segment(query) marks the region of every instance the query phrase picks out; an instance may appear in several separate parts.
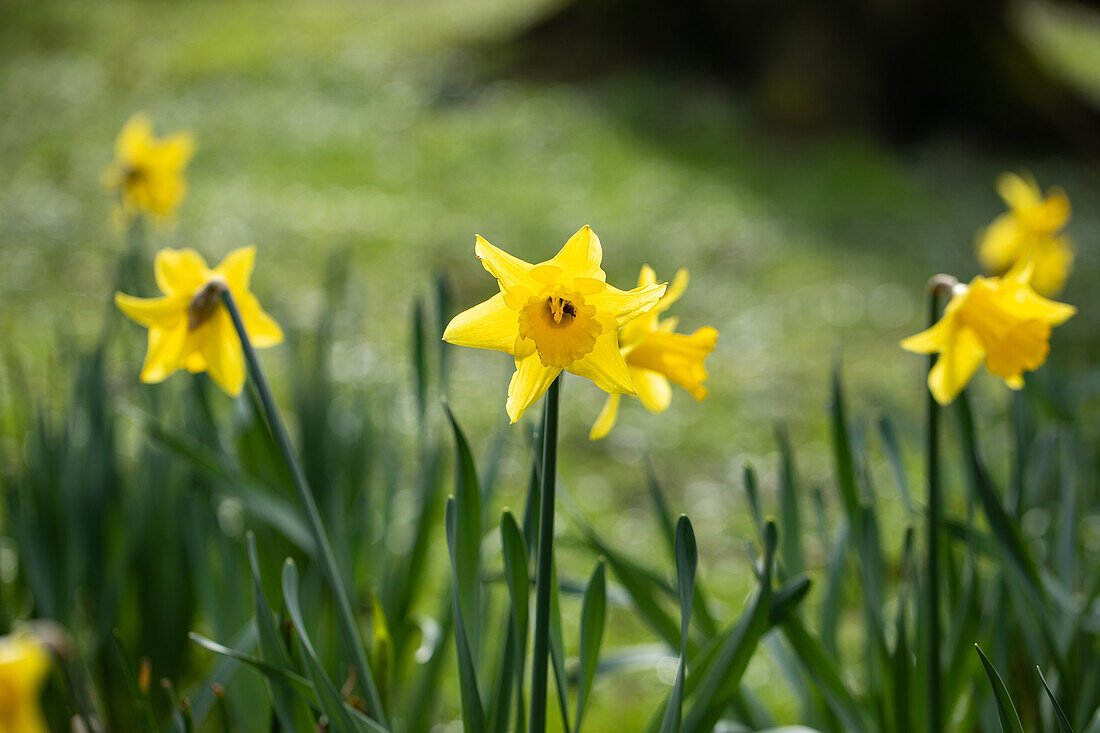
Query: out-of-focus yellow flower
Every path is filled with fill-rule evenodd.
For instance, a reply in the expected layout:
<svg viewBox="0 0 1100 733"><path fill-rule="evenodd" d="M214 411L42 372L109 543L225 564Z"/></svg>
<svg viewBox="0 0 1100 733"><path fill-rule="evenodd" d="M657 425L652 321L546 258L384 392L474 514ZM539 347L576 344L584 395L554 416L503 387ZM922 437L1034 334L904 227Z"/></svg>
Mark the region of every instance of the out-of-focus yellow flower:
<svg viewBox="0 0 1100 733"><path fill-rule="evenodd" d="M23 632L0 638L0 733L48 733L41 709L40 694L50 668L50 657L43 645L33 636Z"/></svg>
<svg viewBox="0 0 1100 733"><path fill-rule="evenodd" d="M159 139L154 136L152 121L143 113L137 113L123 127L116 142L115 158L103 173L104 186L119 193L120 213L126 218L138 213L145 213L161 219L169 218L185 196L187 185L182 173L193 155L195 145L192 135L187 132L176 132Z"/></svg>
<svg viewBox="0 0 1100 733"><path fill-rule="evenodd" d="M563 370L588 378L609 393L636 393L618 344L619 328L654 306L665 292L665 284L650 284L625 292L606 284L606 273L601 269L602 249L596 234L586 225L569 240L553 259L534 265L509 255L478 236L474 248L483 265L497 280L501 291L488 300L456 316L446 327L443 339L454 344L502 351L514 356L516 368L508 390L507 411L513 424L543 394Z"/></svg>
<svg viewBox="0 0 1100 733"><path fill-rule="evenodd" d="M1031 277L1030 266L1025 266L1003 278L976 277L967 285L955 283L953 295L940 321L924 331L902 341L902 348L917 353L939 353L938 358L928 377L928 387L939 404L949 404L967 384L983 360L990 372L1002 378L1011 389L1019 389L1024 385L1023 372L1036 370L1047 359L1051 329L1069 319L1076 311L1075 307L1047 299L1037 294L1029 284Z"/></svg>
<svg viewBox="0 0 1100 733"><path fill-rule="evenodd" d="M672 394L670 381L684 388L698 400L706 399L707 390L703 383L707 376L703 361L714 349L718 336L716 329L709 327L700 328L690 335L675 333L677 318L659 319L660 315L681 297L688 284L688 272L680 269L665 294L654 307L620 329L619 344L638 397L645 407L653 412L661 412L670 405ZM616 421L621 394L610 394L589 435L590 440L600 440L609 433ZM656 282L656 273L646 264L639 275L638 287L646 287Z"/></svg>
<svg viewBox="0 0 1100 733"><path fill-rule="evenodd" d="M997 191L1010 209L979 233L978 242L979 257L987 271L999 275L1033 264L1030 286L1043 295L1055 294L1062 289L1072 266L1074 255L1072 244L1068 236L1061 232L1069 220L1071 212L1070 202L1064 190L1057 188L1050 189L1045 199L1034 178L1005 173L997 180Z"/></svg>
<svg viewBox="0 0 1100 733"><path fill-rule="evenodd" d="M164 295L156 298L138 298L118 292L115 296L115 303L128 317L149 329L148 348L140 378L147 383L159 383L180 368L194 373L206 371L224 391L233 396L239 395L245 379L245 365L241 342L220 296L227 287L238 306L249 339L256 348L272 346L283 341L283 332L276 322L265 312L249 289L256 247L248 246L232 251L211 271L200 254L191 249L162 249L155 257L154 272L157 285Z"/></svg>

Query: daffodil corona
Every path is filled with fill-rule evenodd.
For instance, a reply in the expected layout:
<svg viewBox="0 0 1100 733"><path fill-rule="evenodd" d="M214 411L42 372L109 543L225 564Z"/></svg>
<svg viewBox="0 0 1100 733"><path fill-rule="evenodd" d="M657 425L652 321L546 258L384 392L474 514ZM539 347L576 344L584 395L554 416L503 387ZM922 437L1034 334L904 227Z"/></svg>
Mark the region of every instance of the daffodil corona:
<svg viewBox="0 0 1100 733"><path fill-rule="evenodd" d="M126 218L140 212L162 219L169 218L184 198L186 187L183 171L193 155L195 146L193 138L188 132L176 132L159 139L155 137L150 119L144 113L137 113L125 124L116 142L115 159L104 172L103 181L105 186L119 193L120 213Z"/></svg>
<svg viewBox="0 0 1100 733"><path fill-rule="evenodd" d="M1075 307L1047 299L1037 294L1029 284L1032 275L1030 266L1025 266L1002 278L975 277L968 285L954 283L952 296L941 319L932 327L901 342L902 348L917 353L939 353L938 358L928 377L929 390L939 404L949 404L966 385L983 361L990 372L1002 378L1011 389L1019 389L1024 385L1023 374L1036 369L1044 363L1048 354L1051 329L1069 319L1076 311Z"/></svg>
<svg viewBox="0 0 1100 733"><path fill-rule="evenodd" d="M682 387L698 400L706 399L707 390L703 383L707 376L703 362L716 346L718 333L713 327L702 327L690 335L675 333L677 318L660 319L660 315L682 296L688 282L688 272L682 268L677 273L667 291L654 307L629 323L620 330L619 338L620 348L639 399L651 412L661 412L670 405L672 394L670 381ZM601 439L609 433L616 421L621 394L610 394L589 435L592 440ZM647 265L642 268L638 282L639 289L656 283L656 273Z"/></svg>
<svg viewBox="0 0 1100 733"><path fill-rule="evenodd" d="M209 269L201 255L192 249L164 249L157 253L154 264L155 279L163 295L155 298L139 298L120 293L115 294L115 303L128 317L149 329L147 352L140 379L147 383L161 382L177 370L186 369L193 373L206 372L224 391L233 396L239 395L245 379L245 363L240 340L229 314L221 300L222 291L228 289L239 309L250 341L258 348L276 345L283 340L283 332L276 322L265 312L249 289L256 248L249 245L231 252L213 269Z"/></svg>
<svg viewBox="0 0 1100 733"><path fill-rule="evenodd" d="M22 632L0 638L0 733L48 733L42 713L40 695L50 667L49 655L44 647L34 636Z"/></svg>
<svg viewBox="0 0 1100 733"><path fill-rule="evenodd" d="M507 412L513 424L542 395L563 370L588 378L610 394L637 392L619 347L619 329L654 306L665 292L665 284L650 283L626 292L607 284L605 272L601 269L602 249L598 238L587 225L570 238L554 258L535 266L508 254L478 236L474 248L484 267L497 279L500 292L484 302L456 316L445 329L444 340L454 344L502 351L514 356L516 370L508 389Z"/></svg>
<svg viewBox="0 0 1100 733"><path fill-rule="evenodd" d="M997 181L997 191L1010 210L998 217L978 235L979 256L983 265L989 272L999 275L1032 265L1030 286L1043 295L1053 295L1062 289L1072 266L1074 254L1070 238L1062 232L1070 217L1070 203L1065 191L1059 188L1050 189L1045 199L1034 179L1006 172Z"/></svg>

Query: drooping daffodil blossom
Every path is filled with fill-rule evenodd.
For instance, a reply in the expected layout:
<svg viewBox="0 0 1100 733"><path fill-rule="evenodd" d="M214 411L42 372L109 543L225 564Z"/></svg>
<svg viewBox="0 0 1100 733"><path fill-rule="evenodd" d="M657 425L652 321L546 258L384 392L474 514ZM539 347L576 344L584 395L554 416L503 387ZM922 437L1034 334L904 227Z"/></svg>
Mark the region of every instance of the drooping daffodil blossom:
<svg viewBox="0 0 1100 733"><path fill-rule="evenodd" d="M1070 200L1064 190L1057 188L1049 189L1045 199L1035 179L1005 172L997 181L997 191L1010 210L999 216L978 235L978 249L980 260L989 273L1000 275L1032 264L1030 285L1040 294L1053 295L1062 289L1072 267L1074 256L1071 240L1062 231L1068 222L1071 214Z"/></svg>
<svg viewBox="0 0 1100 733"><path fill-rule="evenodd" d="M619 344L639 400L652 412L662 412L671 404L672 392L670 382L679 385L701 401L709 394L703 383L708 377L703 362L716 346L718 331L711 327L699 328L691 335L675 333L678 318L659 318L684 292L688 283L688 272L682 268L676 274L665 294L654 307L624 326L619 332ZM621 394L610 394L589 435L590 440L600 440L608 434L616 422ZM656 283L656 273L647 265L642 268L638 282L640 288Z"/></svg>
<svg viewBox="0 0 1100 733"><path fill-rule="evenodd" d="M1044 363L1049 352L1049 341L1052 328L1066 321L1077 311L1073 306L1053 301L1038 295L1029 283L1031 277L1030 266L1025 266L1002 278L976 277L967 285L954 282L952 296L941 319L931 327L901 342L902 348L915 353L939 353L938 357L928 376L928 386L936 401L945 405L954 400L984 361L989 372L1003 379L1010 388L1019 389L1024 385L1023 373L1036 369Z"/></svg>
<svg viewBox="0 0 1100 733"><path fill-rule="evenodd" d="M175 132L159 139L154 135L152 121L143 113L138 113L128 120L118 136L115 147L115 158L104 172L103 182L106 187L117 192L119 196L119 211L124 220L138 213L147 214L160 219L170 218L185 196L186 182L183 173L194 152L195 144L192 135L187 132Z"/></svg>
<svg viewBox="0 0 1100 733"><path fill-rule="evenodd" d="M619 346L619 329L654 306L665 292L665 284L651 283L626 292L607 284L602 265L602 250L599 239L587 225L570 238L553 259L534 265L509 255L478 236L474 250L484 266L497 280L500 292L484 302L457 315L446 327L443 339L452 344L502 351L514 356L516 370L510 382L506 408L513 424L540 398L563 370L589 379L609 394L637 392Z"/></svg>
<svg viewBox="0 0 1100 733"><path fill-rule="evenodd" d="M41 690L50 670L50 657L44 645L30 633L17 633L0 638L0 730L4 733L48 733L41 706Z"/></svg>
<svg viewBox="0 0 1100 733"><path fill-rule="evenodd" d="M207 372L219 387L232 396L240 394L245 378L245 363L241 343L228 311L221 299L221 293L228 288L239 310L249 339L256 348L270 347L283 341L283 332L273 318L265 312L249 289L255 256L255 246L248 246L230 252L215 268L210 269L201 255L193 249L162 249L154 259L154 276L162 297L141 298L119 293L115 295L115 303L128 317L149 329L148 348L140 378L145 383L159 383L181 368L193 373Z"/></svg>

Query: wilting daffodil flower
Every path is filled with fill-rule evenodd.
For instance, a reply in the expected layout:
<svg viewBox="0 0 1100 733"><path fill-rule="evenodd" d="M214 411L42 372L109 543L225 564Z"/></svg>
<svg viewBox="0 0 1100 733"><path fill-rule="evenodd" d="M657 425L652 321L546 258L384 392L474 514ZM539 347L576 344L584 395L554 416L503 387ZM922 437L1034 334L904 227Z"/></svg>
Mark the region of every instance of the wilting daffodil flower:
<svg viewBox="0 0 1100 733"><path fill-rule="evenodd" d="M997 181L997 191L1010 210L999 216L978 235L979 256L984 267L990 272L998 275L1024 267L1029 263L1033 266L1030 285L1040 294L1053 295L1062 289L1072 266L1074 254L1069 237L1061 232L1069 220L1071 211L1069 198L1060 187L1049 190L1045 199L1034 178L1005 173Z"/></svg>
<svg viewBox="0 0 1100 733"><path fill-rule="evenodd" d="M50 658L44 646L32 634L17 633L0 638L0 731L7 733L48 733L40 703L40 693L50 668Z"/></svg>
<svg viewBox="0 0 1100 733"><path fill-rule="evenodd" d="M119 193L121 215L128 218L136 213L144 213L163 219L171 216L184 197L187 189L183 171L193 155L195 146L193 138L188 132L176 132L159 139L154 136L152 123L146 114L138 113L125 124L116 142L115 158L103 173L104 186Z"/></svg>
<svg viewBox="0 0 1100 733"><path fill-rule="evenodd" d="M248 336L254 346L260 348L276 345L283 340L283 332L276 322L265 312L249 289L256 247L248 246L232 251L213 269L209 269L201 255L192 249L163 249L155 256L154 271L156 282L163 295L155 298L139 298L120 293L115 294L115 303L128 317L149 329L148 348L140 379L147 383L159 383L180 368L194 373L206 372L224 391L233 396L240 394L245 378L245 365L241 342L221 298L222 291L228 289L239 308Z"/></svg>
<svg viewBox="0 0 1100 733"><path fill-rule="evenodd" d="M619 329L655 305L665 292L665 284L651 283L626 292L607 285L605 272L601 269L602 249L598 238L587 225L570 238L554 258L535 266L508 254L478 236L474 250L484 266L498 281L500 292L484 302L456 316L445 329L444 340L454 344L502 351L514 356L516 370L508 389L507 412L513 424L544 393L563 370L588 378L609 393L635 393L636 389L619 348Z"/></svg>
<svg viewBox="0 0 1100 733"><path fill-rule="evenodd" d="M967 384L983 360L991 373L1002 378L1011 389L1019 389L1024 385L1023 372L1035 370L1044 363L1048 354L1051 329L1069 319L1076 311L1074 307L1047 299L1037 294L1029 284L1031 276L1030 266L1025 266L1002 278L975 277L968 286L954 282L952 296L941 319L932 327L901 342L902 348L917 353L939 353L938 358L928 377L928 386L934 398L941 404L949 404Z"/></svg>
<svg viewBox="0 0 1100 733"><path fill-rule="evenodd" d="M661 412L670 405L672 394L670 381L684 388L698 400L703 400L708 394L703 383L707 376L703 361L714 349L719 333L712 327L700 328L690 335L674 333L678 320L672 317L662 320L658 317L681 297L688 283L688 272L680 269L665 294L654 307L624 326L619 332L619 344L638 397L646 408L653 412ZM590 440L600 440L609 433L616 421L621 394L610 394L589 435ZM639 287L649 286L656 282L655 272L647 265L642 268L638 282Z"/></svg>

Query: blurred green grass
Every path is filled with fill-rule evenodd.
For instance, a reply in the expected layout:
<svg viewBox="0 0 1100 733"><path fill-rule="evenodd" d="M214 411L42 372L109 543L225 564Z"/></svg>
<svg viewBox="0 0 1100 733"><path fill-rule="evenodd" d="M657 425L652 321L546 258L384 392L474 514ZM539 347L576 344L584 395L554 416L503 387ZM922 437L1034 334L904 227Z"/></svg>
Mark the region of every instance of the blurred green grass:
<svg viewBox="0 0 1100 733"><path fill-rule="evenodd" d="M693 513L706 575L734 579L721 596L737 605L750 585L743 546L750 525L739 488L741 464L751 458L775 490L773 424L788 422L806 483L831 482L824 414L830 361L841 354L857 413L880 408L896 414L911 452L916 449L922 360L899 351L896 341L920 327L923 284L936 271L974 275L973 233L1000 211L992 180L1003 169L1029 169L1044 186L1063 185L1073 199L1080 265L1065 297L1083 312L1055 335L1054 358L1081 369L1097 357L1096 323L1100 182L1096 165L1057 156L1036 158L941 138L901 152L859 137L792 141L758 128L734 98L708 84L641 72L593 81L584 87L523 80L480 68L503 69L498 43L548 5L448 0L443 2L5 3L0 8L0 96L7 106L0 120L0 302L0 336L42 390L63 394L57 347L69 334L89 343L99 329L123 237L110 223L111 199L98 183L119 126L136 110L148 110L161 131L188 127L200 142L189 176L191 191L174 226L153 235L158 246L195 246L212 260L249 241L261 248L254 288L279 320L300 328L316 322L327 253L348 248L360 318L339 317L332 363L338 379L394 384L408 379L406 328L413 297L426 291L434 271L451 275L458 306L472 305L491 293L493 283L472 255L474 232L528 260L548 257L583 223L591 224L603 240L610 281L630 286L645 261L667 278L681 265L692 270L693 283L675 311L687 329L714 324L722 337L709 363L711 398L701 405L678 392L668 413L656 419L630 403L607 442L591 446L583 439L601 401L594 386L574 379L564 386L562 478L595 524L627 551L643 555L651 541L639 456L651 453L669 491L672 510ZM500 425L510 363L499 355L456 349L452 406L475 439ZM1100 46L1097 27L1048 9L1027 17L1038 48L1087 87L1100 88L1092 64ZM502 493L522 496L527 466L505 453ZM263 355L277 376L288 358L284 348ZM116 378L136 381L136 363L113 365ZM610 713L597 688L594 721ZM628 627L609 644L637 636ZM900 535L886 532L896 552Z"/></svg>

